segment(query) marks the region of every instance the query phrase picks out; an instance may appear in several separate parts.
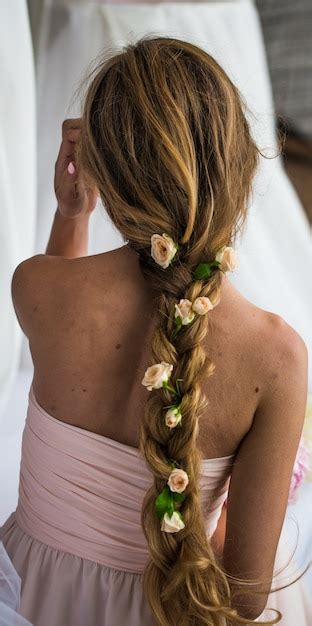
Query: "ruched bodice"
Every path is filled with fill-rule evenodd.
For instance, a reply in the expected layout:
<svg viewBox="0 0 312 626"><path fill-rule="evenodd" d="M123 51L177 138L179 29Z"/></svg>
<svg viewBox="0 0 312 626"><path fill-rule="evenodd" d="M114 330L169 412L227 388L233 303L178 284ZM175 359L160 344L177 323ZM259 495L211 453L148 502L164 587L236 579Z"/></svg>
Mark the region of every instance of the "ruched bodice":
<svg viewBox="0 0 312 626"><path fill-rule="evenodd" d="M140 519L142 500L152 481L152 475L137 449L106 437L63 422L49 415L38 403L32 386L29 392L29 402L23 436L18 507L16 511L16 520L20 527L33 538L50 546L116 569L139 573L143 572L148 556L147 544L141 527ZM202 501L207 522L207 533L211 536L216 527L227 492L234 455L204 460L200 482Z"/></svg>
<svg viewBox="0 0 312 626"><path fill-rule="evenodd" d="M143 571L148 558L147 544L140 523L141 506L144 495L153 478L138 450L103 436L60 421L47 413L38 403L31 386L25 426L23 434L18 507L0 529L0 538L22 582L20 613L35 626L157 626L143 590ZM207 526L207 534L213 535L227 493L234 456L203 460L200 481L202 503ZM280 626L308 626L312 612L311 600L302 578L297 583L269 596L267 607L281 610L284 616ZM291 556L292 546L286 534L284 542L278 546L274 571L282 571ZM284 571L283 577L274 579L273 587L287 583ZM293 565L290 579L294 580L299 573ZM276 616L271 612L263 615L267 619ZM256 621L262 621L262 615Z"/></svg>

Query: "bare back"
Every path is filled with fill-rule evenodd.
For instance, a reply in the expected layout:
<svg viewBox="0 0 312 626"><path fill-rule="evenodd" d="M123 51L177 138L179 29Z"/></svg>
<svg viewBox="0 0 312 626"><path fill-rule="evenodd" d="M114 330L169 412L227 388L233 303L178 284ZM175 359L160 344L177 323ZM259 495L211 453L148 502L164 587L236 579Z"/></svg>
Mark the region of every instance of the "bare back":
<svg viewBox="0 0 312 626"><path fill-rule="evenodd" d="M52 293L33 307L30 336L30 347L34 364L33 386L38 403L54 417L63 421L101 434L138 448L138 425L148 391L140 384L146 367L151 364L150 346L155 323L155 293L149 292L140 270L137 257L133 251L125 246L112 252L75 259L55 259L55 285ZM250 427L264 386L263 347L264 329L270 315L250 303L224 277L220 304L209 313L209 328L203 347L216 366L215 372L202 384L209 403L200 421L200 443L205 459L233 454Z"/></svg>
<svg viewBox="0 0 312 626"><path fill-rule="evenodd" d="M205 459L235 454L228 496L226 530L221 559L226 571L232 575L255 580L255 590L266 590L264 594L255 596L252 607L238 596L237 602L241 615L249 619L257 618L265 606L268 588L256 580L271 580L276 550L286 510L292 470L302 430L307 397L307 349L300 335L279 316L256 307L242 296L223 275L220 302L209 314L209 329L204 341L204 348L216 367L215 372L202 384L209 403L200 419L199 444ZM22 328L29 339L34 365L33 387L38 402L49 414L62 421L100 434L138 448L139 423L148 391L141 384L145 370L151 363L151 342L156 321L155 294L146 285L135 253L125 246L111 252L87 257L69 258L45 255L38 255L21 263L15 270L12 281L12 295L16 313Z"/></svg>

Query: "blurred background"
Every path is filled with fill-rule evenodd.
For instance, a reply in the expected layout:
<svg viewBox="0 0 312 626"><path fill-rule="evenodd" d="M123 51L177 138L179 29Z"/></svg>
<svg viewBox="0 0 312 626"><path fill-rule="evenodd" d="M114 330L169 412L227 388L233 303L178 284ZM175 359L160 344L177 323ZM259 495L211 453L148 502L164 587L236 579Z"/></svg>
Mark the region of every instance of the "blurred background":
<svg viewBox="0 0 312 626"><path fill-rule="evenodd" d="M194 42L214 55L241 91L248 106L248 118L256 140L264 155L254 185L247 230L236 246L240 266L229 278L246 297L262 308L279 314L301 334L311 354L312 346L312 293L311 282L312 260L311 233L312 209L312 0L219 0L200 2L109 2L78 0L3 0L0 4L0 70L1 74L0 123L0 182L2 205L0 216L0 295L1 315L0 338L0 524L16 508L21 439L27 409L28 393L32 377L32 363L28 344L19 327L12 304L10 287L13 271L19 262L45 250L56 206L53 190L54 166L61 138L61 123L67 117L80 116L82 90L77 90L92 61L103 51L107 54L147 33L173 36ZM307 481L300 490L296 504L289 505L285 525L295 518L300 524L299 559L312 558L312 483ZM94 254L118 247L123 243L100 203L91 218L89 253ZM306 436L312 438L312 408L308 403L305 427ZM310 358L309 391L312 394L312 371ZM280 136L284 137L282 154L279 156Z"/></svg>

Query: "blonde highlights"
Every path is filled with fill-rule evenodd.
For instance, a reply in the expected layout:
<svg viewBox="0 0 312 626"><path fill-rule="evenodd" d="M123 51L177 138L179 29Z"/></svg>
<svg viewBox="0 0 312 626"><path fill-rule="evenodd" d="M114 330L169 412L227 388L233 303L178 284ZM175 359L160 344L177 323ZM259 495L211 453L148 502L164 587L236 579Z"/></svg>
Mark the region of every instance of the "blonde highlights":
<svg viewBox="0 0 312 626"><path fill-rule="evenodd" d="M173 364L172 382L181 379L183 427L169 428L165 422L165 408L173 399L168 389L156 389L148 395L140 427L140 450L154 476L154 483L145 497L142 512L142 525L151 556L144 573L144 590L156 620L162 626L224 626L228 624L251 624L233 609L229 578L216 559L207 536L201 503L199 485L202 458L198 446L199 417L207 402L201 390L201 380L213 374L214 366L201 345L208 329L210 315L198 315L175 336L175 306L181 298L193 301L202 296L218 302L223 273L216 268L206 280L194 280L192 271L201 261L212 262L222 246L230 246L246 219L248 201L259 155L246 119L240 94L218 63L207 53L190 43L164 37L155 38L145 37L97 66L84 103L80 158L83 172L97 188L110 217L131 248L137 252L144 277L157 294L158 323L152 342L152 357L156 363L164 362ZM162 532L155 511L155 500L167 482L171 471L168 459L176 459L187 472L189 481L181 507L185 527L175 534ZM168 233L179 246L173 262L165 269L157 265L151 257L151 236L156 233ZM277 618L263 623L272 624L279 622Z"/></svg>

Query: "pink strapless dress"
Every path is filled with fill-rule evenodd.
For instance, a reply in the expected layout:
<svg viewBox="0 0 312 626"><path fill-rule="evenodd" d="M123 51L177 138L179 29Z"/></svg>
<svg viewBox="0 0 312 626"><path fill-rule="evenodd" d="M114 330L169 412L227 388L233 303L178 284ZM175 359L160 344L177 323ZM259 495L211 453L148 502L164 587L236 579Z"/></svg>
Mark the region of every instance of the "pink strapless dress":
<svg viewBox="0 0 312 626"><path fill-rule="evenodd" d="M136 449L95 433L61 422L47 413L38 403L31 386L25 427L23 434L18 506L1 528L0 538L15 569L21 580L21 601L18 613L36 626L155 626L155 622L143 594L142 575L148 556L147 546L140 522L141 505L145 493L152 481L152 476ZM213 535L227 494L234 455L230 456L204 460L202 464L201 493L208 535ZM270 596L267 606L280 609L284 615L281 626L312 626L312 605L302 579L289 588ZM280 566L286 565L287 557L279 548L276 563Z"/></svg>
<svg viewBox="0 0 312 626"><path fill-rule="evenodd" d="M47 413L38 403L31 386L26 420L23 434L18 505L2 527L0 538L22 582L20 614L37 626L155 626L155 622L143 594L142 575L148 556L148 549L140 522L142 500L152 481L152 476L137 449L98 434L61 422ZM201 481L203 507L207 513L207 533L213 535L227 494L233 456L204 460Z"/></svg>

